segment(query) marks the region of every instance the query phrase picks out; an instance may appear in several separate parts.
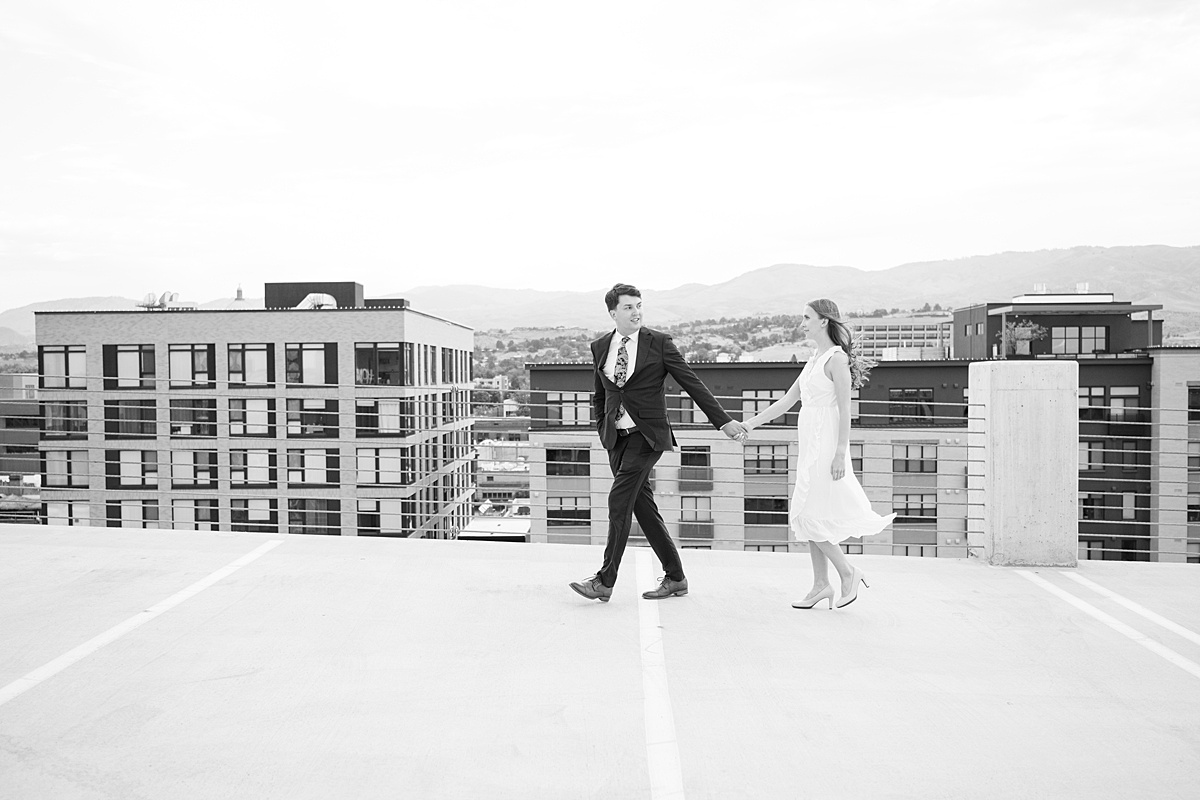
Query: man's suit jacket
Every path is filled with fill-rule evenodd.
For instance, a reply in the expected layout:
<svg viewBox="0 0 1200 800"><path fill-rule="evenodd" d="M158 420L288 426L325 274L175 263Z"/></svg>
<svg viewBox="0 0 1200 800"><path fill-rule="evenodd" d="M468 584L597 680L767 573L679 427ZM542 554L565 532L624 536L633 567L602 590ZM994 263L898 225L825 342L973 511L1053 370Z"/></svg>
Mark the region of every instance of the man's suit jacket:
<svg viewBox="0 0 1200 800"><path fill-rule="evenodd" d="M643 327L638 334L637 357L631 377L621 388L603 374L613 334L606 334L591 343L594 365L595 388L592 403L593 414L602 443L606 449L613 450L618 440L616 417L618 407L622 404L632 420L656 451L674 450L676 441L667 417L665 394L665 383L668 373L707 416L716 429L733 420L684 360L668 334Z"/></svg>

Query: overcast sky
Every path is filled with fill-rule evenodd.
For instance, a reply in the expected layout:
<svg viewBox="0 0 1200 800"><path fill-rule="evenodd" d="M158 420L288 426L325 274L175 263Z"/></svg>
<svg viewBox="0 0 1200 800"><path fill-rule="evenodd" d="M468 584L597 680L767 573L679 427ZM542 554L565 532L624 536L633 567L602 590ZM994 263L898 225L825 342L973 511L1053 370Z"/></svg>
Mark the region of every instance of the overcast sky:
<svg viewBox="0 0 1200 800"><path fill-rule="evenodd" d="M232 295L240 282L255 297L267 280L357 279L372 297L423 285L470 283L516 288L592 289L627 279L649 289L718 282L776 262L881 269L913 261L1072 245L1200 244L1200 3L1146 0L727 2L424 2L355 3L6 0L0 8L0 265L6 278L0 309L58 297L173 291L197 301Z"/></svg>

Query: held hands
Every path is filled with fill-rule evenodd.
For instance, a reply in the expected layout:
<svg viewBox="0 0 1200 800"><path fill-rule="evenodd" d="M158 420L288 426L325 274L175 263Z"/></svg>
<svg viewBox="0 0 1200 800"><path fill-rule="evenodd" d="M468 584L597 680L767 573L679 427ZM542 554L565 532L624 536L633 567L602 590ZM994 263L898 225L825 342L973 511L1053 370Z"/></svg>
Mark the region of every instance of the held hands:
<svg viewBox="0 0 1200 800"><path fill-rule="evenodd" d="M741 442L745 442L749 435L749 429L743 423L735 421L730 421L721 428L722 432L731 439Z"/></svg>

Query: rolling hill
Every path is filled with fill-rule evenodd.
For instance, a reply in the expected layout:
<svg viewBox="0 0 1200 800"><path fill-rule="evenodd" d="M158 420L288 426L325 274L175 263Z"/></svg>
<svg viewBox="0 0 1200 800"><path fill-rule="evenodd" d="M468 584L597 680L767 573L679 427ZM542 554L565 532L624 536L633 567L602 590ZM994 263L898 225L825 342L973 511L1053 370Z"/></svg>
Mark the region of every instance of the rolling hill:
<svg viewBox="0 0 1200 800"><path fill-rule="evenodd" d="M912 309L934 302L950 308L981 302L1005 300L1044 284L1050 292L1070 292L1083 282L1093 291L1111 292L1120 300L1163 304L1169 321L1173 315L1200 313L1200 246L1182 247L1151 245L1123 247L1079 247L1028 252L1011 252L949 260L905 264L874 272L842 266L822 267L781 263L753 270L716 285L688 284L668 290L646 291L647 322L652 326L704 319L799 313L807 300L830 296L845 312L881 308ZM601 298L608 285L598 284L594 291L580 292L500 289L474 285L418 287L386 296L408 298L414 309L451 319L481 330L571 326L600 330L610 324ZM49 300L0 313L0 328L8 328L32 341L34 310L133 309L136 300L119 297ZM233 299L223 298L202 304L201 308L226 308ZM639 277L614 269L613 278L638 283ZM249 301L252 306L261 307L262 299Z"/></svg>

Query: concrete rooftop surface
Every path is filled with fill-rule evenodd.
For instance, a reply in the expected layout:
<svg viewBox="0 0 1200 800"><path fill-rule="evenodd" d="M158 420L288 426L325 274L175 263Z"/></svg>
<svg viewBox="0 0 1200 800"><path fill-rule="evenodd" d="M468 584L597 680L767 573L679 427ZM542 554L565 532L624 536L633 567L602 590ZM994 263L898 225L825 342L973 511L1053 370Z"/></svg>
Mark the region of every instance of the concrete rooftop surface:
<svg viewBox="0 0 1200 800"><path fill-rule="evenodd" d="M0 527L0 798L62 798L654 798L1197 798L1200 787L1200 566L1086 561L1077 570L992 568L974 560L853 556L871 584L847 609L793 610L811 580L808 557L796 554L684 551L691 595L658 602L639 599L659 573L650 551L630 548L611 603L586 602L566 585L596 571L599 547L8 525Z"/></svg>

